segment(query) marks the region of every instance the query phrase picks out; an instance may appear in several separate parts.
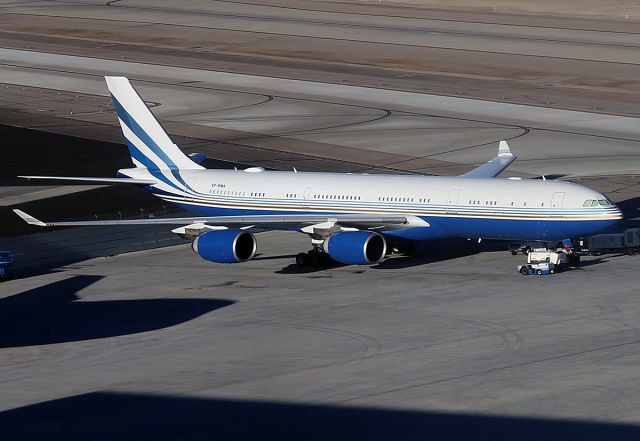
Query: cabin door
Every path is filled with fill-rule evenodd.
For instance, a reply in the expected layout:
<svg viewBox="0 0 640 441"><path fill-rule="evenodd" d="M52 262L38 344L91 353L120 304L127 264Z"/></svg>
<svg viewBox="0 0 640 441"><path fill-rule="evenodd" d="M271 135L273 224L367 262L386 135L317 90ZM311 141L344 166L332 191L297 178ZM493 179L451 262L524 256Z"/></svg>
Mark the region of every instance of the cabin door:
<svg viewBox="0 0 640 441"><path fill-rule="evenodd" d="M307 208L310 206L311 192L312 189L311 186L306 186L308 187L305 187L303 198L304 198L304 207Z"/></svg>
<svg viewBox="0 0 640 441"><path fill-rule="evenodd" d="M565 192L554 192L552 198L551 207L554 208L562 208L564 202Z"/></svg>
<svg viewBox="0 0 640 441"><path fill-rule="evenodd" d="M451 189L448 196L447 203L447 213L456 213L457 209L456 205L458 204L459 197L461 191L458 189Z"/></svg>

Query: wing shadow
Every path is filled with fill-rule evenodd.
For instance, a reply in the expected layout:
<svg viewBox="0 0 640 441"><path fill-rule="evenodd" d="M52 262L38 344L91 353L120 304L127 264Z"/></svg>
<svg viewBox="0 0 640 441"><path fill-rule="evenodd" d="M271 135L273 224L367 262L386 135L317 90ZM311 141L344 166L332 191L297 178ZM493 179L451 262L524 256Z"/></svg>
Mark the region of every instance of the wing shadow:
<svg viewBox="0 0 640 441"><path fill-rule="evenodd" d="M39 345L96 339L150 331L170 327L190 320L214 310L233 304L233 301L217 299L159 299L92 301L80 301L77 292L93 284L104 277L78 275L67 279L29 290L0 300L0 347L13 347Z"/></svg>
<svg viewBox="0 0 640 441"><path fill-rule="evenodd" d="M54 400L0 412L0 423L3 441L51 439L102 441L100 440L232 440L236 441L263 440L291 441L312 440L324 441L333 440L387 441L392 440L414 441L435 440L460 441L537 441L541 440L624 441L637 440L640 435L640 427L631 423L625 423L478 414L455 412L441 412L291 403L247 400L214 399L102 392L96 392Z"/></svg>

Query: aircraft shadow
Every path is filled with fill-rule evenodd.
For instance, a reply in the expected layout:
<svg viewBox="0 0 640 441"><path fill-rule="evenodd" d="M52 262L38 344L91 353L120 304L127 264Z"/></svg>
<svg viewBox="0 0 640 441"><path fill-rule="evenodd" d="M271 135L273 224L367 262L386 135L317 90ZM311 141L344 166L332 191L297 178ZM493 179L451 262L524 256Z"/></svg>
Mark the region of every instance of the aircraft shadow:
<svg viewBox="0 0 640 441"><path fill-rule="evenodd" d="M635 197L629 199L623 200L616 203L616 205L620 208L623 213L625 221L632 219L637 219L640 215L640 197Z"/></svg>
<svg viewBox="0 0 640 441"><path fill-rule="evenodd" d="M103 276L82 276L78 275L64 280L26 291L0 300L0 348L50 344L103 338L138 333L170 327L190 320L214 310L230 305L235 302L229 300L213 299L157 299L102 301L80 301L76 293L99 280Z"/></svg>
<svg viewBox="0 0 640 441"><path fill-rule="evenodd" d="M479 244L475 241L457 238L444 239L434 240L427 242L417 242L413 244L414 248L412 253L388 257L383 262L370 266L374 269L382 269L405 268L472 255L485 251L507 251L507 243L503 241L485 241ZM329 269L347 266L338 262L332 261L328 265L315 267L310 265L304 267L300 267L294 263L292 263L281 269L274 272L281 274L306 274L320 272Z"/></svg>
<svg viewBox="0 0 640 441"><path fill-rule="evenodd" d="M386 259L377 265L371 267L375 269L383 269L406 268L473 255L481 252L496 251L506 251L507 247L506 242L490 241L484 241L479 244L474 240L469 240L457 238L451 238L449 239L442 239L425 242L416 242L414 251L410 254L394 256Z"/></svg>
<svg viewBox="0 0 640 441"><path fill-rule="evenodd" d="M640 435L640 426L618 423L469 414L428 412L384 409L297 404L242 400L193 398L105 392L95 392L36 404L6 411L0 413L0 423L3 441L46 439L84 440L180 440L184 441L199 440L275 440L279 441L328 440L400 440L404 441L445 440L537 441L544 440L618 441L637 440Z"/></svg>
<svg viewBox="0 0 640 441"><path fill-rule="evenodd" d="M338 262L332 261L327 264L319 266L308 265L303 267L298 266L295 262L288 265L279 270L275 271L275 273L280 274L310 274L325 271L331 269L347 266Z"/></svg>

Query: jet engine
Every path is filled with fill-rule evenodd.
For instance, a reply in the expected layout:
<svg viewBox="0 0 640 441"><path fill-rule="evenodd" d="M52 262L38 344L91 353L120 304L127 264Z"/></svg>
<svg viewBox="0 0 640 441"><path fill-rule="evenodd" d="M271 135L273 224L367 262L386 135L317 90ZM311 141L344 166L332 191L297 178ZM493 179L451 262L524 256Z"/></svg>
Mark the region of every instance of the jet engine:
<svg viewBox="0 0 640 441"><path fill-rule="evenodd" d="M218 263L237 263L247 261L254 257L257 243L254 235L246 231L235 229L228 229L224 230L213 230L203 233L194 240L192 244L192 248L198 255L204 259Z"/></svg>
<svg viewBox="0 0 640 441"><path fill-rule="evenodd" d="M346 264L350 264L365 265L380 262L385 256L387 247L386 241L382 235L374 232L366 231L342 231L329 236L324 243L324 249L333 260Z"/></svg>

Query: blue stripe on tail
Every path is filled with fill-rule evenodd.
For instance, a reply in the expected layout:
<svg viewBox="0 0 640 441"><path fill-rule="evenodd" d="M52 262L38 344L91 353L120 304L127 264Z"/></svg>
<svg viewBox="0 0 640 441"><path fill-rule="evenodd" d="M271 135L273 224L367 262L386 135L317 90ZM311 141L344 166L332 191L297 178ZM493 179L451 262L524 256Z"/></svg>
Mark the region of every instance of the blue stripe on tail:
<svg viewBox="0 0 640 441"><path fill-rule="evenodd" d="M176 165L162 149L144 130L126 110L112 94L112 99L118 115L119 117L136 136L152 151L161 159L169 170L179 170ZM145 157L148 161L140 161L149 168L152 166L150 161ZM131 144L129 143L130 151L131 149ZM133 152L131 152L133 157Z"/></svg>
<svg viewBox="0 0 640 441"><path fill-rule="evenodd" d="M118 115L121 121L152 151L162 160L165 166L163 169L168 169L172 174L184 187L193 191L182 178L179 173L179 169L176 165L163 150L146 132L125 109L113 95L111 96ZM160 173L161 168L152 160L141 152L129 139L125 137L131 156L142 164L157 178L177 189L182 190L177 186L169 181Z"/></svg>

